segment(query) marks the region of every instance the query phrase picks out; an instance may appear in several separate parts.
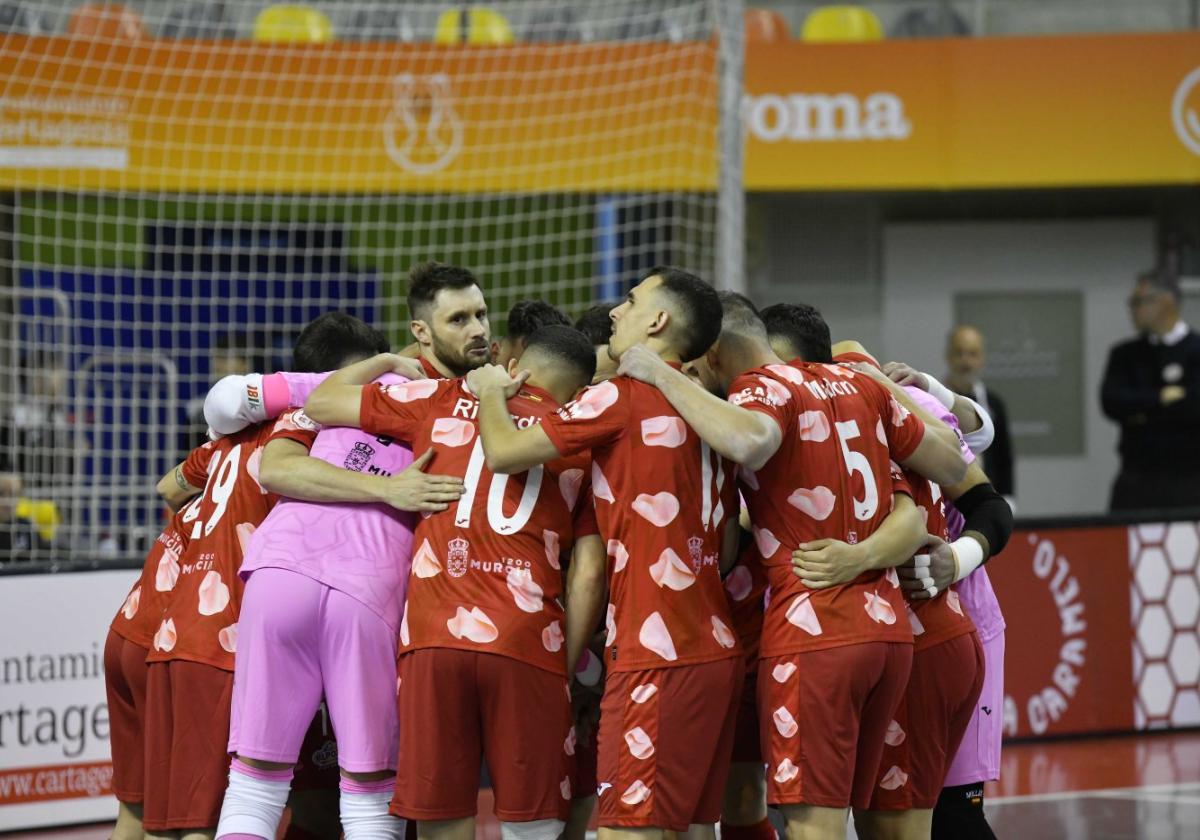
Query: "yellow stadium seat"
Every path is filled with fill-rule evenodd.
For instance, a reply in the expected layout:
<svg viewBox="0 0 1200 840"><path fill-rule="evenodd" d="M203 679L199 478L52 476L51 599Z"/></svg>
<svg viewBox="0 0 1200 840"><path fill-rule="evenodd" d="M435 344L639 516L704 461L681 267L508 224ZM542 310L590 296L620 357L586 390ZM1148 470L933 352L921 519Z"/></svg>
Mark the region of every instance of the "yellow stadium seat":
<svg viewBox="0 0 1200 840"><path fill-rule="evenodd" d="M818 8L808 15L804 22L801 39L808 42L862 42L882 40L884 36L883 27L878 17L870 10L855 6L839 5Z"/></svg>
<svg viewBox="0 0 1200 840"><path fill-rule="evenodd" d="M16 516L21 519L29 520L34 524L42 538L48 542L53 540L61 521L59 510L53 501L22 498L17 501Z"/></svg>
<svg viewBox="0 0 1200 840"><path fill-rule="evenodd" d="M449 10L442 13L438 19L435 34L435 42L444 45L467 43L474 45L505 45L514 43L513 29L507 18L499 12L483 7L471 7L467 13L466 27L463 26L462 12L458 10Z"/></svg>
<svg viewBox="0 0 1200 840"><path fill-rule="evenodd" d="M259 13L255 21L254 40L259 42L276 43L325 43L333 40L333 27L327 15L316 9L301 5L281 5L269 6Z"/></svg>
<svg viewBox="0 0 1200 840"><path fill-rule="evenodd" d="M105 3L87 3L75 9L69 19L67 29L69 35L96 41L123 41L138 40L146 37L146 31L141 17L135 12L121 5Z"/></svg>

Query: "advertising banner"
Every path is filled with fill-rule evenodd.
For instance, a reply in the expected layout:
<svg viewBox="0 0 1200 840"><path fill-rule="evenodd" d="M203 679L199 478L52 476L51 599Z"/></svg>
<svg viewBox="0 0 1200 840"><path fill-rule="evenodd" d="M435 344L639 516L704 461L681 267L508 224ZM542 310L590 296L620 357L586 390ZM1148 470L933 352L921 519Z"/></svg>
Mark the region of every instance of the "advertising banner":
<svg viewBox="0 0 1200 840"><path fill-rule="evenodd" d="M139 572L131 570L0 577L0 615L4 615L4 633L0 635L0 831L114 818L117 804L112 797L108 714L103 669L103 646L109 624Z"/></svg>

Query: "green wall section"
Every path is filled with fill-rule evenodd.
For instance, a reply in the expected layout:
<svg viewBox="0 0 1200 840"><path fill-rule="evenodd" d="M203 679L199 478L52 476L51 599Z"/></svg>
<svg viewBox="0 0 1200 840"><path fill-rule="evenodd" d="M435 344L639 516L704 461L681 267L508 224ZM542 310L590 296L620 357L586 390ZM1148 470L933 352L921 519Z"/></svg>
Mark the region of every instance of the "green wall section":
<svg viewBox="0 0 1200 840"><path fill-rule="evenodd" d="M407 343L406 274L410 265L429 258L470 266L484 283L496 335L503 334L506 310L518 299L540 297L576 315L593 301L595 210L590 196L536 195L474 197L386 196L129 196L21 193L15 199L16 257L23 268L136 269L146 265L145 229L159 222L227 223L252 227L270 227L326 225L346 231L345 257L351 270L379 272L385 293L383 316L397 343Z"/></svg>

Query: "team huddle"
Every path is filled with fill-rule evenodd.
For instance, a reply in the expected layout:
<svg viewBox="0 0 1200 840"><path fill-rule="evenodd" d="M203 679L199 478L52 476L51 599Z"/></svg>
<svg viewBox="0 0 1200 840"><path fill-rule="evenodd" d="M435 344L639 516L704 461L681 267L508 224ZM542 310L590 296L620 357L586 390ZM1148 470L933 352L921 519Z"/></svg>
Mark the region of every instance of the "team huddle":
<svg viewBox="0 0 1200 840"><path fill-rule="evenodd" d="M428 262L411 271L408 301L415 346L395 355L382 333L341 312L318 317L298 335L291 372L225 377L204 402L211 437L157 485L175 513L148 555L141 575L113 620L105 648L115 790L122 807L114 837L307 838L473 838L484 762L505 840L581 839L594 809L602 836L674 832L731 838L775 838L767 804L779 807L791 838L844 837L850 808L860 838L992 838L981 808L983 783L998 776L1004 623L982 563L1002 549L1012 529L1011 511L974 461L993 433L985 410L924 374L894 362L883 367L858 343L833 344L818 311L797 303L758 308L677 268L654 268L617 307L594 307L576 324L540 300L515 305L503 340L493 344L483 290L468 269Z"/></svg>

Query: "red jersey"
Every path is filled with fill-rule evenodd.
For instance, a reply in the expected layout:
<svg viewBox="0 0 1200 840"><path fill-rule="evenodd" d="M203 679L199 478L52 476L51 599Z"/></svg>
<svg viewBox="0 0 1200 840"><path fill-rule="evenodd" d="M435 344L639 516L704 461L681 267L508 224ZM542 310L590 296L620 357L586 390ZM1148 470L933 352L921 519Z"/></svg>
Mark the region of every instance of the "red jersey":
<svg viewBox="0 0 1200 840"><path fill-rule="evenodd" d="M141 575L132 588L110 625L113 632L130 642L144 648L150 649L154 634L160 623L169 598L175 586L179 560L186 548L190 531L181 524L187 505L174 514L147 554ZM190 451L181 468L185 480L194 487L203 487L207 478L208 465L214 454L212 442L208 442Z"/></svg>
<svg viewBox="0 0 1200 840"><path fill-rule="evenodd" d="M932 599L913 600L908 603L908 616L914 637L915 651L920 651L969 633L975 630L974 624L962 606L957 592L951 587ZM904 475L912 496L925 522L927 533L938 537L945 541L950 541L943 494L940 486L914 473L906 471Z"/></svg>
<svg viewBox="0 0 1200 840"><path fill-rule="evenodd" d="M801 543L827 538L856 543L873 533L891 511L893 484L891 457L902 460L913 452L923 436L923 425L870 378L844 367L819 364L769 365L740 375L731 386L729 402L771 417L783 432L780 448L758 472L741 471L741 481L770 585L760 655L770 657L872 641L912 642L912 633L904 619L904 601L895 570L866 572L850 583L824 590L808 589L793 572L791 554Z"/></svg>
<svg viewBox="0 0 1200 840"><path fill-rule="evenodd" d="M359 423L364 431L410 442L415 457L434 446L429 472L463 478L466 493L446 510L422 518L414 533L412 562L405 609L400 628L400 653L426 648L453 648L499 654L565 676L565 616L563 608L562 554L569 552L577 535L589 533L582 513L590 503L587 456L559 459L517 475L494 474L488 469L477 427L478 402L462 380L422 380L363 388ZM560 407L546 391L527 385L507 405L521 427L534 424Z"/></svg>
<svg viewBox="0 0 1200 840"><path fill-rule="evenodd" d="M286 437L310 444L317 427L298 409L214 442L204 492L181 512L180 523L188 543L185 552L168 572L178 577L174 592L152 641L148 662L184 659L233 671L243 583L238 575L246 542L279 498L260 486L258 477L263 447L275 437Z"/></svg>
<svg viewBox="0 0 1200 840"><path fill-rule="evenodd" d="M725 577L724 586L730 609L733 629L739 640L746 658L748 671L756 669L762 632L764 612L764 598L768 583L760 554L755 543L751 542L740 551L737 562Z"/></svg>
<svg viewBox="0 0 1200 840"><path fill-rule="evenodd" d="M723 535L728 519L737 515L736 502L729 502L734 467L705 445L657 389L623 376L586 388L579 398L542 423L544 429L561 454L592 450L592 485L599 528L608 545L610 603L607 609L607 660L611 671L642 670L714 661L741 656L719 571Z"/></svg>

